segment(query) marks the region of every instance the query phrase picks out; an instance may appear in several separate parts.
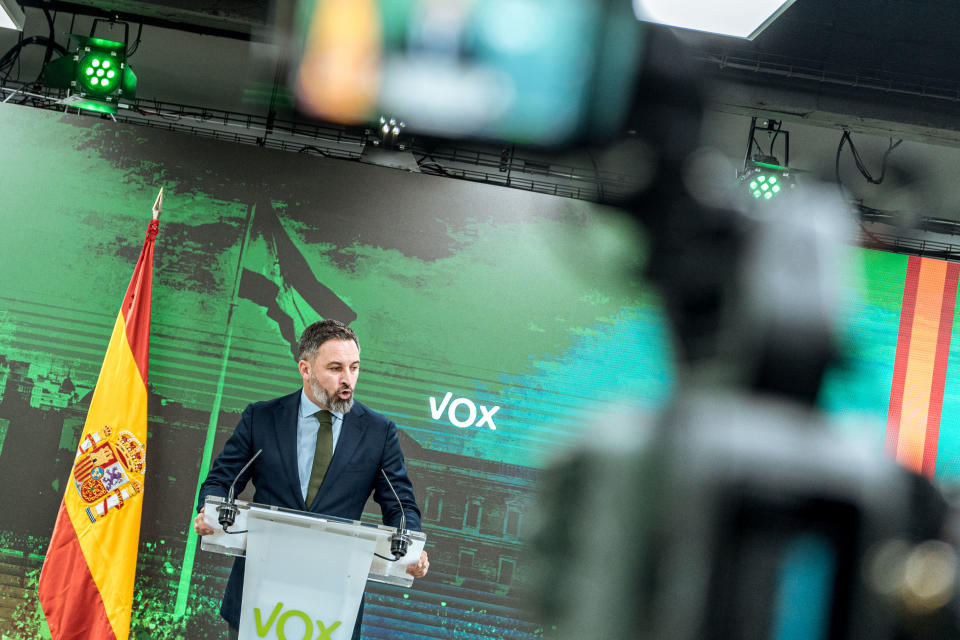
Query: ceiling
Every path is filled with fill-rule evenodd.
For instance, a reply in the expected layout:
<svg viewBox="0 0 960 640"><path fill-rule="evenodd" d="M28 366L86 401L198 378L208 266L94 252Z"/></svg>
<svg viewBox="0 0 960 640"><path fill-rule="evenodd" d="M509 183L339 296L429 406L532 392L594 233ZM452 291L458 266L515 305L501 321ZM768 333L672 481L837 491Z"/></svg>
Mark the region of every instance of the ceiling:
<svg viewBox="0 0 960 640"><path fill-rule="evenodd" d="M960 143L960 43L955 30L960 21L960 3L950 0L798 0L753 41L686 32L685 40L710 76L721 83L735 83L741 90L717 88L716 102L750 110L757 105L796 119L812 119L819 123L834 123L837 115L898 123L918 136L939 136ZM273 14L289 14L291 0L133 0L21 0L22 5L58 11L118 16L125 20L246 40L264 32ZM742 85L753 90L744 93ZM897 128L888 124L883 130Z"/></svg>
<svg viewBox="0 0 960 640"><path fill-rule="evenodd" d="M960 42L955 33L960 20L960 4L952 0L798 0L752 42L677 30L708 87L709 110L703 132L704 144L717 148L727 158L731 174L743 161L751 115L778 120L790 134L790 164L824 179L834 180L837 149L843 129L851 132L864 162L878 176L889 137L906 141L890 153L887 184L873 185L859 175L848 148L839 161L841 177L854 196L875 209L909 210L916 215L960 220L960 207L954 203L956 175L960 168ZM273 15L289 15L289 2L206 0L74 0L70 3L26 0L28 21L25 33L45 34L48 26L38 6L56 13L56 33L88 28L92 15L114 15L133 23L144 23L142 42L134 59L142 97L258 115L266 112L277 71L276 52L262 40ZM615 152L586 160L565 154L562 162L618 171ZM24 52L24 66L40 66L43 50ZM16 42L15 36L1 33L0 53ZM760 135L760 145L771 138Z"/></svg>
<svg viewBox="0 0 960 640"><path fill-rule="evenodd" d="M271 2L263 0L70 0L63 2L47 0L21 0L20 4L25 7L46 8L52 11L71 13L75 12L106 17L115 16L124 20L208 34L245 39L266 25L271 15Z"/></svg>
<svg viewBox="0 0 960 640"><path fill-rule="evenodd" d="M710 85L711 121L716 122L715 143L723 148L735 143L738 137L722 125L739 117L758 115L781 120L792 133L791 166L809 169L826 180L835 179L838 148L843 129L851 132L872 177L878 178L890 140L905 140L889 156L889 168L884 185L873 185L859 175L849 149L845 147L839 163L842 180L855 197L872 207L903 213L901 224L911 225L926 217L960 220L955 187L960 169L960 44L954 27L960 23L960 3L937 0L799 0L752 42L691 33L684 37ZM744 131L739 144L743 154L746 139Z"/></svg>
<svg viewBox="0 0 960 640"><path fill-rule="evenodd" d="M702 66L719 85L737 84L738 89L720 86L714 100L719 103L742 108L762 107L790 118L825 124L861 125L864 130L902 133L911 138L954 144L960 143L960 47L954 26L960 23L960 3L937 0L799 0L752 43L708 36L689 37Z"/></svg>

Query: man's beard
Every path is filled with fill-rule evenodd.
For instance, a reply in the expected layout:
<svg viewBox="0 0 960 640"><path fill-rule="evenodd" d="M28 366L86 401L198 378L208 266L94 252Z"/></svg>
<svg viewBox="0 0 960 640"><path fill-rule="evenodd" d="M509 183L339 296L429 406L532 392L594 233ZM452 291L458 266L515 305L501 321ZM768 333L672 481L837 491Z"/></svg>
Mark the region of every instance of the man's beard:
<svg viewBox="0 0 960 640"><path fill-rule="evenodd" d="M312 390L320 405L327 407L331 411L342 414L347 414L351 409L354 403L353 394L346 400L340 398L336 395L330 395L320 384L315 378L311 377L310 384Z"/></svg>

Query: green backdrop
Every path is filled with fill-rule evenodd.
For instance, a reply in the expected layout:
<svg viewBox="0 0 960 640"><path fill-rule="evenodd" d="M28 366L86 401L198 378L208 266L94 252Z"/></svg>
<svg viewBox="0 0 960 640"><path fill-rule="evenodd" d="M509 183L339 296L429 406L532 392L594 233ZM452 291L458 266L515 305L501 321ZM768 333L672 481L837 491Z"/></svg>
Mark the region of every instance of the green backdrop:
<svg viewBox="0 0 960 640"><path fill-rule="evenodd" d="M147 474L133 638L220 638L224 630L216 610L230 564L222 557L197 551L190 527L197 484L247 403L288 393L300 383L291 349L303 327L322 316L348 321L362 339L362 368L357 398L397 421L424 519L432 565L430 575L408 590L371 584L367 594L365 638L535 638L550 633L527 604L531 579L523 536L529 530L539 468L579 436L597 408L623 400L651 413L667 401L673 384L670 342L655 294L636 277L645 255L644 240L620 212L584 202L323 158L273 151L17 106L0 105L5 151L0 157L0 463L0 599L0 638L23 638L45 633L35 597L36 581L72 461L92 387L160 185L167 189L154 269ZM829 374L820 403L842 423L866 424L879 449L883 443L907 257L854 249L864 277L863 289L852 294L844 328L845 357ZM948 368L937 478L949 482L960 475L960 427L954 418L960 398L956 367ZM480 405L493 412L489 423L480 422ZM364 518L378 519L375 505Z"/></svg>

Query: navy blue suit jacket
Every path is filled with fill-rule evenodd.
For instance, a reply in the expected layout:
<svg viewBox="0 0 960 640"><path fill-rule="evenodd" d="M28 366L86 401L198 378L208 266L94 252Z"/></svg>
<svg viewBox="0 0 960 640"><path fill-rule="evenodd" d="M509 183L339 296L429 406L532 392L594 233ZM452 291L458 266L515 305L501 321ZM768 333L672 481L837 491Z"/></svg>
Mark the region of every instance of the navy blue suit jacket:
<svg viewBox="0 0 960 640"><path fill-rule="evenodd" d="M357 402L344 417L336 448L320 490L310 506L305 504L299 480L296 446L297 420L300 402L300 389L292 394L268 401L254 403L247 406L238 425L212 466L199 492L198 512L208 495L225 497L235 476L259 449L263 451L250 468L237 480L235 493L239 494L251 479L254 485L253 502L356 520L360 519L365 504L371 493L381 508L384 525L399 527L401 510L380 471L386 472L403 505L407 529L420 530L420 514L408 476L395 425L392 421ZM235 627L239 627L244 569L244 560L237 557L227 585L221 607L221 616Z"/></svg>

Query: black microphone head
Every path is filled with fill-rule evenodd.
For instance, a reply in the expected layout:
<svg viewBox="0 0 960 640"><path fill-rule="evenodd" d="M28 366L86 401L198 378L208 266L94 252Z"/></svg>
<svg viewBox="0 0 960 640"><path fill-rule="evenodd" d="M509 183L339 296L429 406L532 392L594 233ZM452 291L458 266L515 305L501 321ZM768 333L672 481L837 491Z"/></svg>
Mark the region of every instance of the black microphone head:
<svg viewBox="0 0 960 640"><path fill-rule="evenodd" d="M218 520L224 531L234 524L239 509L233 501L218 506Z"/></svg>
<svg viewBox="0 0 960 640"><path fill-rule="evenodd" d="M391 553L395 559L399 559L405 556L408 550L410 541L409 537L402 533L399 532L391 536Z"/></svg>
<svg viewBox="0 0 960 640"><path fill-rule="evenodd" d="M235 477L229 488L225 502L217 508L218 514L218 520L225 532L227 528L233 525L239 510L234 501L234 495L235 485L237 481L263 451L260 448L241 469Z"/></svg>

